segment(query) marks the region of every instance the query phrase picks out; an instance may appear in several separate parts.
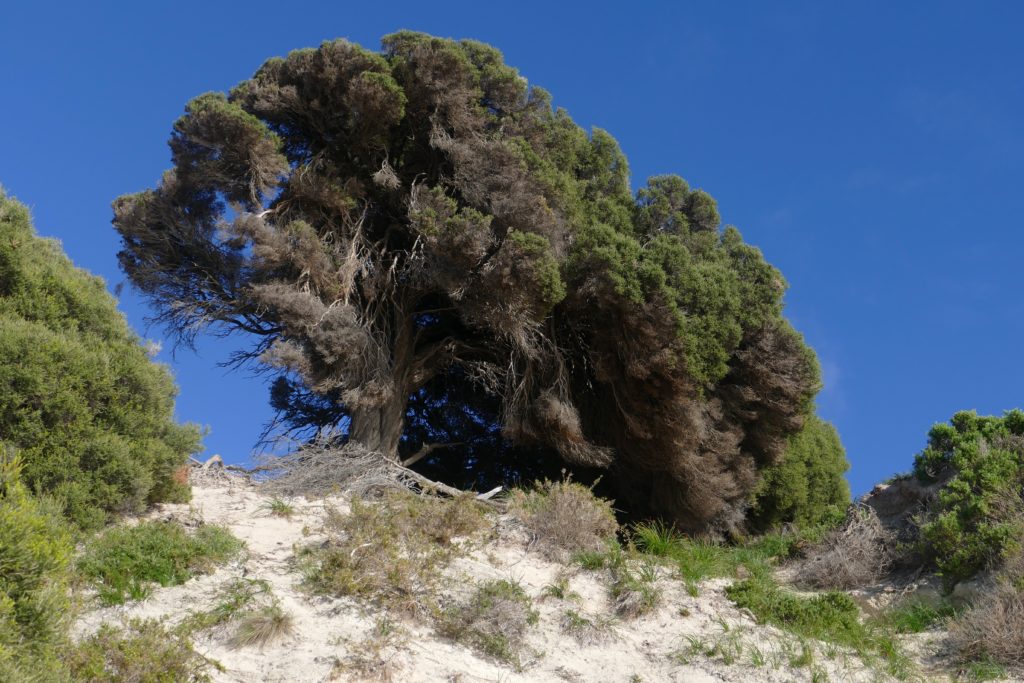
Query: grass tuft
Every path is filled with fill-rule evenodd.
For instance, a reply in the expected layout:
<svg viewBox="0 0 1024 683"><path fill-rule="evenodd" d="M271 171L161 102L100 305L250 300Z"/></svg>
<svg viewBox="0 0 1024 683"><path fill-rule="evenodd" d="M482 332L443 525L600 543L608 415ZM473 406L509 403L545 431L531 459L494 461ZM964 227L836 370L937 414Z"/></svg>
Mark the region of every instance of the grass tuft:
<svg viewBox="0 0 1024 683"><path fill-rule="evenodd" d="M277 604L273 604L242 615L235 632L230 641L231 646L237 648L255 646L261 647L291 635L295 629L294 618Z"/></svg>

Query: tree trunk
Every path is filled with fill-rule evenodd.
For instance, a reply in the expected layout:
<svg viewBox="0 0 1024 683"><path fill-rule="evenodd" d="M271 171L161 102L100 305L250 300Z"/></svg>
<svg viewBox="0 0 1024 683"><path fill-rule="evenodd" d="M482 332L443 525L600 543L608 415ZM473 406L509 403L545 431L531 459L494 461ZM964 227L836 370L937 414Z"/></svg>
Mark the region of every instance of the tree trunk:
<svg viewBox="0 0 1024 683"><path fill-rule="evenodd" d="M398 445L403 431L408 397L399 388L394 396L382 406L353 410L351 414L351 422L349 432L349 439L360 444L370 450L379 452L389 459L398 461Z"/></svg>

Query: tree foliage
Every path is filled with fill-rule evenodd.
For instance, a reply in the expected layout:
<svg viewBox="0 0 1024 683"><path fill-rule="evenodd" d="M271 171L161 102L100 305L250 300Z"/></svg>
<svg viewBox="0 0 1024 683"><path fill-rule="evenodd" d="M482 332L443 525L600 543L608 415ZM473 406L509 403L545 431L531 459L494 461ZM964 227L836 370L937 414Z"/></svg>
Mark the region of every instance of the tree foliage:
<svg viewBox="0 0 1024 683"><path fill-rule="evenodd" d="M100 280L73 266L56 243L35 236L26 207L0 195L0 438L18 451L24 464L23 481L33 491L52 494L64 504L68 517L83 527L99 526L110 512L134 511L154 501L185 499L188 490L174 475L185 463L188 454L198 449L198 429L173 423L173 402L176 391L167 369L150 361Z"/></svg>
<svg viewBox="0 0 1024 683"><path fill-rule="evenodd" d="M962 411L955 414L949 423L938 423L929 431L928 446L915 457L914 473L922 480L945 482L938 493L937 500L921 527L921 537L926 550L950 584L969 577L983 569L998 564L1011 552L1020 550L1024 544L1024 411L1011 409L1002 416L979 416L973 411Z"/></svg>
<svg viewBox="0 0 1024 683"><path fill-rule="evenodd" d="M780 461L766 469L755 495L755 503L748 517L757 528L767 529L790 523L805 527L836 524L842 521L850 501L850 491L844 476L849 467L843 447L834 426L814 415L806 421L802 430L792 437Z"/></svg>
<svg viewBox="0 0 1024 683"><path fill-rule="evenodd" d="M634 196L626 160L612 136L602 130L584 131L539 88L532 87L490 46L402 31L385 37L379 54L340 39L271 59L228 94L207 93L192 100L171 131L172 166L156 188L121 197L114 203L114 224L124 240L120 261L133 284L150 298L161 320L188 342L202 328L251 333L255 343L238 360L256 361L277 374L271 395L282 429L305 434L335 424L351 441L402 458L433 442L450 444L422 464L445 460L479 466L496 443L501 451L557 454L571 465L611 469L620 497L640 514L654 512L690 530L735 522L763 467L775 462L808 413L819 381L815 357L781 315L784 279L733 227L722 228L714 199L675 176L655 176Z"/></svg>

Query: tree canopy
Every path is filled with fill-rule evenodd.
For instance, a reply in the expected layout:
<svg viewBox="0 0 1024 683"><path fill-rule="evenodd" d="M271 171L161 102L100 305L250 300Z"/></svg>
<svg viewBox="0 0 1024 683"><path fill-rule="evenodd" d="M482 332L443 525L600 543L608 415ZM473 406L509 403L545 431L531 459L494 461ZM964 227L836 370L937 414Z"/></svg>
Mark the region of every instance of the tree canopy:
<svg viewBox="0 0 1024 683"><path fill-rule="evenodd" d="M170 134L172 166L155 188L121 197L114 202L114 224L124 241L119 261L132 282L185 343L202 329L251 334L253 345L239 357L276 373L271 396L281 430L304 434L334 425L350 440L398 459L437 445L429 460L486 464L490 449L547 454L573 466L608 469L621 501L640 514L653 512L691 531L736 524L763 469L777 461L808 415L819 381L815 356L782 316L783 278L732 226L723 229L714 199L674 175L653 177L634 195L626 159L613 138L600 128L587 133L487 45L402 31L385 37L379 53L340 39L271 59L228 93L206 93L191 100Z"/></svg>
<svg viewBox="0 0 1024 683"><path fill-rule="evenodd" d="M36 237L26 207L0 193L0 444L16 449L23 464L22 480L32 491L52 494L61 501L69 518L82 527L100 526L110 513L139 511L151 502L186 499L189 490L175 474L199 447L198 429L173 422L175 387L167 368L151 361L100 279L73 266L56 242Z"/></svg>

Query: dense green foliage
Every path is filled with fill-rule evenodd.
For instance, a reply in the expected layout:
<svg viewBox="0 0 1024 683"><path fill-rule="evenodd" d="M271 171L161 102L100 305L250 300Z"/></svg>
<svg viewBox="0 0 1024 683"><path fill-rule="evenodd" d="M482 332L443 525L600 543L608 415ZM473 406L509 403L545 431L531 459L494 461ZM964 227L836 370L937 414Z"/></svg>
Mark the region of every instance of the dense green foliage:
<svg viewBox="0 0 1024 683"><path fill-rule="evenodd" d="M101 600L106 604L120 604L129 599L140 599L148 594L149 584L155 583L165 587L182 584L194 575L226 561L238 554L243 544L223 527L203 525L190 534L179 524L171 522L144 522L135 526L110 528L90 541L78 563L78 571L83 577L95 581Z"/></svg>
<svg viewBox="0 0 1024 683"><path fill-rule="evenodd" d="M803 429L792 437L780 462L765 469L761 483L754 496L755 503L748 516L756 529L763 530L791 522L803 527L823 525L832 526L842 521L850 501L850 492L844 474L850 467L835 427L815 416L807 420Z"/></svg>
<svg viewBox="0 0 1024 683"><path fill-rule="evenodd" d="M121 265L167 325L187 341L206 326L252 335L248 359L277 374L271 395L282 427L303 434L339 426L345 439L398 460L428 444L446 445L416 465L455 478L468 470L483 487L563 465L607 469L619 503L694 531L736 529L762 470L776 461L810 413L819 378L816 358L781 314L785 280L733 226L723 226L713 197L673 175L653 177L634 195L626 158L610 134L585 131L487 45L404 31L384 37L380 54L340 39L269 60L228 94L206 93L189 102L169 138L173 167L155 188L117 199L114 225L123 238Z"/></svg>
<svg viewBox="0 0 1024 683"><path fill-rule="evenodd" d="M63 642L67 612L70 606L67 595L68 565L72 550L70 535L57 509L53 505L33 499L19 480L19 463L0 449L0 680L13 681L57 680L60 669L57 657L59 644Z"/></svg>
<svg viewBox="0 0 1024 683"><path fill-rule="evenodd" d="M23 481L34 491L52 494L62 502L69 518L82 527L98 527L111 512L137 511L152 501L183 500L189 495L183 481L174 476L198 446L198 429L173 423L173 402L176 391L167 369L150 361L100 280L73 266L55 242L35 236L26 207L0 194L0 437L19 452L24 464Z"/></svg>
<svg viewBox="0 0 1024 683"><path fill-rule="evenodd" d="M971 410L955 413L950 423L936 424L929 433L928 446L915 458L914 473L923 481L944 481L930 515L920 528L924 548L950 584L974 575L981 569L998 564L1010 553L1021 549L1024 534L1024 410L1010 410L1001 417L979 416Z"/></svg>

